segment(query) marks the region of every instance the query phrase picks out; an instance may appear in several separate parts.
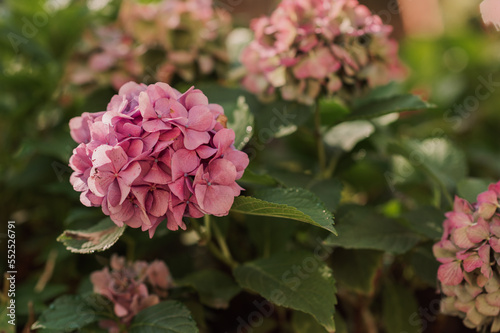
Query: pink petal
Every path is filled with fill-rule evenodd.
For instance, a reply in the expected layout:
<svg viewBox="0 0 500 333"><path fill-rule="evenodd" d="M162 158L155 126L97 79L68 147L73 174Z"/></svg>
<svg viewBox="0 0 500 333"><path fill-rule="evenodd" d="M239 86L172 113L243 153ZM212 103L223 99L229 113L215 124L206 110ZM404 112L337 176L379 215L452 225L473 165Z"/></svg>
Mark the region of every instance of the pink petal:
<svg viewBox="0 0 500 333"><path fill-rule="evenodd" d="M188 122L186 126L193 130L202 131L207 131L212 129L215 125L215 121L209 108L206 106L197 105L199 106L195 106L189 110Z"/></svg>
<svg viewBox="0 0 500 333"><path fill-rule="evenodd" d="M200 164L200 160L197 155L195 151L183 149L176 151L172 156L172 179L177 179L184 176L184 174L188 174L195 170Z"/></svg>
<svg viewBox="0 0 500 333"><path fill-rule="evenodd" d="M123 317L127 315L128 314L128 310L125 307L118 303L115 303L114 307L114 311L117 316L119 317Z"/></svg>
<svg viewBox="0 0 500 333"><path fill-rule="evenodd" d="M450 220L450 224L452 228L461 228L472 224L473 223L473 219L471 215L463 213L457 212L450 212L445 214L448 219Z"/></svg>
<svg viewBox="0 0 500 333"><path fill-rule="evenodd" d="M217 149L211 147L207 145L202 145L197 148L196 147L196 152L200 158L205 159L207 159L214 155L216 152L217 154Z"/></svg>
<svg viewBox="0 0 500 333"><path fill-rule="evenodd" d="M112 206L117 206L123 202L121 199L121 194L120 187L117 180L115 179L110 185L108 189L107 197L108 199L108 203ZM126 199L126 194L125 197Z"/></svg>
<svg viewBox="0 0 500 333"><path fill-rule="evenodd" d="M433 245L433 253L437 260L441 262L442 263L450 262L452 260L456 257L456 253L458 249L456 247L450 240L443 240ZM445 259L445 261L442 260Z"/></svg>
<svg viewBox="0 0 500 333"><path fill-rule="evenodd" d="M227 186L215 185L206 186L205 194L202 202L199 201L201 208L208 213L217 216L224 216L228 214L231 207L234 201L234 196L232 188ZM195 190L195 194L197 191L199 186ZM198 201L198 194L197 199Z"/></svg>
<svg viewBox="0 0 500 333"><path fill-rule="evenodd" d="M185 129L183 130L184 134L184 144L187 150L193 150L197 149L200 145L208 143L210 140L210 135L206 132L200 132L195 130Z"/></svg>
<svg viewBox="0 0 500 333"><path fill-rule="evenodd" d="M149 210L149 213L154 216L158 217L163 215L167 212L169 200L169 195L170 195L167 191L159 189L157 189L153 191L153 197L154 199L152 205Z"/></svg>
<svg viewBox="0 0 500 333"><path fill-rule="evenodd" d="M148 132L155 132L163 130L168 130L172 128L172 127L169 123L165 123L162 119L156 118L157 119L153 119L145 121L144 121L142 125L144 130Z"/></svg>
<svg viewBox="0 0 500 333"><path fill-rule="evenodd" d="M164 170L160 167L160 163L154 162L152 165L151 169L149 171L143 179L144 181L149 182L155 184L166 184L170 182L171 182L171 176Z"/></svg>
<svg viewBox="0 0 500 333"><path fill-rule="evenodd" d="M475 244L470 241L467 235L467 231L468 227L464 227L453 230L451 234L451 238L455 245L463 249L468 249L475 246Z"/></svg>
<svg viewBox="0 0 500 333"><path fill-rule="evenodd" d="M170 113L171 109L170 104L171 106L170 100L166 98L161 98L157 100L156 100L154 104L154 109L158 115L159 115L163 118L164 117L170 118Z"/></svg>
<svg viewBox="0 0 500 333"><path fill-rule="evenodd" d="M471 254L463 261L464 269L467 272L471 272L477 268L481 267L483 264L483 262L477 254Z"/></svg>
<svg viewBox="0 0 500 333"><path fill-rule="evenodd" d="M185 190L186 184L185 186L186 181L184 177L180 177L175 181L168 184L168 186L172 193L176 196L182 200L186 199L185 198Z"/></svg>
<svg viewBox="0 0 500 333"><path fill-rule="evenodd" d="M467 235L470 241L474 243L478 243L484 240L489 237L489 225L483 218L479 218L477 223L471 226L467 229Z"/></svg>
<svg viewBox="0 0 500 333"><path fill-rule="evenodd" d="M149 186L132 186L131 189L132 194L135 196L140 206L144 209L145 209L147 196L149 193Z"/></svg>
<svg viewBox="0 0 500 333"><path fill-rule="evenodd" d="M125 186L130 187L132 184L137 178L141 173L141 168L140 163L136 161L128 165L126 169L120 171L119 175L121 180Z"/></svg>
<svg viewBox="0 0 500 333"><path fill-rule="evenodd" d="M495 237L491 237L489 241L490 244L492 249L497 253L500 253L500 242L499 238Z"/></svg>
<svg viewBox="0 0 500 333"><path fill-rule="evenodd" d="M90 176L88 180L88 186L91 191L96 195L101 197L107 194L110 184L115 180L115 176L109 172L101 172L96 168L92 168Z"/></svg>
<svg viewBox="0 0 500 333"><path fill-rule="evenodd" d="M219 152L216 156L217 157L225 153L225 152L234 142L235 138L235 134L233 130L231 129L223 128L216 133L213 139L213 143L217 148Z"/></svg>
<svg viewBox="0 0 500 333"><path fill-rule="evenodd" d="M202 105L208 105L208 99L200 90L196 89L192 91L186 96L185 103L187 109L190 110L195 106Z"/></svg>
<svg viewBox="0 0 500 333"><path fill-rule="evenodd" d="M249 163L249 158L247 154L241 151L240 151L233 149L229 149L231 150L226 151L224 155L224 159L226 159L232 162L235 167L237 172L236 176L236 180L240 179L243 176L244 172L247 167Z"/></svg>
<svg viewBox="0 0 500 333"><path fill-rule="evenodd" d="M157 114L155 112L149 96L147 92L141 92L139 95L139 109L144 120L145 119L150 119L157 118Z"/></svg>
<svg viewBox="0 0 500 333"><path fill-rule="evenodd" d="M490 246L486 244L485 244L478 248L478 254L481 259L483 262L484 263L489 263L490 261Z"/></svg>
<svg viewBox="0 0 500 333"><path fill-rule="evenodd" d="M207 170L210 175L210 181L215 184L226 185L230 186L235 182L236 176L236 169L233 163L227 160L223 159L217 159L212 161L209 165Z"/></svg>
<svg viewBox="0 0 500 333"><path fill-rule="evenodd" d="M493 217L490 221L489 225L490 231L491 233L498 237L500 237L500 218L497 216L493 216Z"/></svg>
<svg viewBox="0 0 500 333"><path fill-rule="evenodd" d="M438 278L443 284L448 285L457 285L461 283L463 279L463 274L460 263L461 262L456 261L441 265L438 269Z"/></svg>

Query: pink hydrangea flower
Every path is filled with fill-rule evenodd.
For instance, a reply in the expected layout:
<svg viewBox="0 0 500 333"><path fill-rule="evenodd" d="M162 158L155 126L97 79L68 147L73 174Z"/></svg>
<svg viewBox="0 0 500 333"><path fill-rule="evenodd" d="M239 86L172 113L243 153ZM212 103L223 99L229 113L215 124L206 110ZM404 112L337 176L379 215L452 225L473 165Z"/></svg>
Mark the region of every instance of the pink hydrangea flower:
<svg viewBox="0 0 500 333"><path fill-rule="evenodd" d="M147 86L129 82L111 100L106 111L95 114L84 113L70 121L71 136L79 143L70 160L70 166L74 171L70 179L75 190L81 193L81 202L87 206L101 206L103 211L119 226L126 225L148 231L151 237L160 223L167 218L167 226L169 230L186 229L183 217L200 218L206 213L218 216L227 215L235 197L239 195L242 189L236 182L242 175L249 162L247 154L234 149L235 131L222 127L219 118L224 117L222 107L209 103L207 98L200 90L192 88L182 94L163 82Z"/></svg>
<svg viewBox="0 0 500 333"><path fill-rule="evenodd" d="M231 17L229 13L219 8L214 9L212 0L165 0L146 3L142 3L137 0L125 0L120 3L118 19L109 25L92 27L84 36L84 42L68 67L69 80L78 85L111 85L117 90L127 81L146 82L160 81L170 83L175 77L192 83L196 78L213 75L224 76L229 59L224 41L231 30Z"/></svg>
<svg viewBox="0 0 500 333"><path fill-rule="evenodd" d="M397 56L397 43L388 37L392 30L390 26L384 25L379 16L371 14L365 6L359 4L357 0L283 0L269 17L264 17L253 20L251 26L256 38L242 51L241 60L247 71L242 83L248 90L265 98L273 97L277 91L284 100L294 100L311 105L322 92L330 95L339 94L346 98L360 92L364 88L386 83L391 79L402 77L403 71Z"/></svg>
<svg viewBox="0 0 500 333"><path fill-rule="evenodd" d="M500 254L500 214L498 210L500 197L500 182L489 186L488 191L478 194L476 203L472 204L463 199L456 197L453 211L446 213L446 219L443 224L444 230L441 240L433 246L433 251L435 256L441 264L438 270L438 278L440 282L442 291L446 296L442 301L441 308L443 313L462 317L467 327L480 329L491 325L490 332L500 332L500 326Z"/></svg>
<svg viewBox="0 0 500 333"><path fill-rule="evenodd" d="M110 264L111 270L107 267L100 271L93 272L90 276L94 292L102 295L111 301L113 305L115 314L119 319L121 324L129 325L135 315L141 311L160 302L160 299L166 298L168 294L168 289L172 287L173 281L169 271L164 262L157 260L149 264L143 261L137 261L133 263L126 263L125 258L115 255L112 255ZM120 332L118 323L111 320L104 320L100 324L103 328L107 328L111 332Z"/></svg>

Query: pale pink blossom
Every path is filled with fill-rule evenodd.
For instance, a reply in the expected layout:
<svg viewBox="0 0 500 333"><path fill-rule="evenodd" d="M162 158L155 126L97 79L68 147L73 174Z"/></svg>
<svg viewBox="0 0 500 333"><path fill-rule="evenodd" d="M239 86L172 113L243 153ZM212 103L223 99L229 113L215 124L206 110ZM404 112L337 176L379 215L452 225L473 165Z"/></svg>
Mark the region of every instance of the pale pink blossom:
<svg viewBox="0 0 500 333"><path fill-rule="evenodd" d="M161 81L169 83L175 80L192 82L196 79L209 76L224 77L228 68L229 58L226 48L226 37L231 30L232 25L229 13L221 8L214 8L213 0L163 0L145 3L138 0L125 0L119 2L118 15L117 20L105 25L92 25L84 35L84 41L71 60L67 69L70 82L87 89L110 85L117 90L128 81L145 82Z"/></svg>
<svg viewBox="0 0 500 333"><path fill-rule="evenodd" d="M168 289L172 287L173 281L169 271L167 267L163 261L156 260L150 264L143 261L130 262L126 262L125 258L113 254L110 262L111 270L107 267L100 271L95 271L90 275L90 279L93 285L93 291L104 296L112 302L115 314L122 325L128 326L131 322L135 315L141 311L160 302L160 299L166 298L168 294ZM119 326L117 322L110 320L104 320L100 322L100 326L109 330L109 332L119 332Z"/></svg>
<svg viewBox="0 0 500 333"><path fill-rule="evenodd" d="M433 250L435 256L441 264L438 270L438 277L442 291L447 297L443 299L441 308L444 313L462 317L466 326L479 329L495 323L491 328L492 333L500 331L500 322L497 322L497 316L500 312L500 214L497 209L499 205L500 182L489 186L488 190L479 194L476 203L472 204L463 199L456 197L453 211L446 213L446 219L443 224L443 235L440 241L434 245Z"/></svg>
<svg viewBox="0 0 500 333"><path fill-rule="evenodd" d="M357 0L283 0L269 17L256 18L250 23L256 37L242 52L241 61L248 72L241 82L248 90L265 98L273 97L278 92L284 100L294 100L310 105L322 94L332 95L339 94L348 99L363 91L365 88L387 83L391 79L402 78L403 71L397 56L397 43L388 37L393 28L383 23L379 16L371 14L367 7L359 4Z"/></svg>

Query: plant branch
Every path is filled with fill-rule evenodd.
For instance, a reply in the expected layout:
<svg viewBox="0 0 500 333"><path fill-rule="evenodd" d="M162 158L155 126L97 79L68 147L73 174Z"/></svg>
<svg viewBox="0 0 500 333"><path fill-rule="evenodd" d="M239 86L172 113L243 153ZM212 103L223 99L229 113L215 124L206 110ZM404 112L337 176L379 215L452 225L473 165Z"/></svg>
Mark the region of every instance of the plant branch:
<svg viewBox="0 0 500 333"><path fill-rule="evenodd" d="M326 169L326 155L325 148L321 131L321 116L319 107L319 103L316 103L315 116L315 135L318 157L319 164L320 170L320 176L322 179L325 175Z"/></svg>
<svg viewBox="0 0 500 333"><path fill-rule="evenodd" d="M210 215L204 215L205 229L203 231L197 220L191 217L191 223L193 228L200 238L199 245L206 245L207 247L214 256L222 262L232 268L236 267L239 264L233 259L226 242L223 236L218 227L215 223L211 223ZM219 247L213 242L211 230L212 228Z"/></svg>

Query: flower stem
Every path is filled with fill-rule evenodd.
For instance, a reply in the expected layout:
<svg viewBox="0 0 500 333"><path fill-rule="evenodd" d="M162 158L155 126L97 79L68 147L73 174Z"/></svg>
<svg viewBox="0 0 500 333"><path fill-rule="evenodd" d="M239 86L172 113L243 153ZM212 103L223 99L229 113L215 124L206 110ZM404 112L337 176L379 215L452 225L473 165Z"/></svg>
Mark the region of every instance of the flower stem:
<svg viewBox="0 0 500 333"><path fill-rule="evenodd" d="M206 214L204 216L205 231L206 239L209 240L211 239L211 220L210 215Z"/></svg>
<svg viewBox="0 0 500 333"><path fill-rule="evenodd" d="M320 170L320 176L322 179L325 175L326 171L326 155L325 148L321 131L321 116L320 112L319 103L316 103L315 118L315 135L317 148L318 158Z"/></svg>
<svg viewBox="0 0 500 333"><path fill-rule="evenodd" d="M230 261L234 262L234 261L231 254L229 250L229 248L223 235L216 223L212 224L215 236L215 237L224 256Z"/></svg>
<svg viewBox="0 0 500 333"><path fill-rule="evenodd" d="M191 220L193 228L200 238L200 245L206 245L212 254L218 259L227 265L232 268L236 267L239 264L233 259L228 246L221 232L216 223L212 223L210 215L204 215L205 230L203 230L197 220L192 218ZM213 228L213 233L217 242L218 246L213 242L211 229Z"/></svg>

